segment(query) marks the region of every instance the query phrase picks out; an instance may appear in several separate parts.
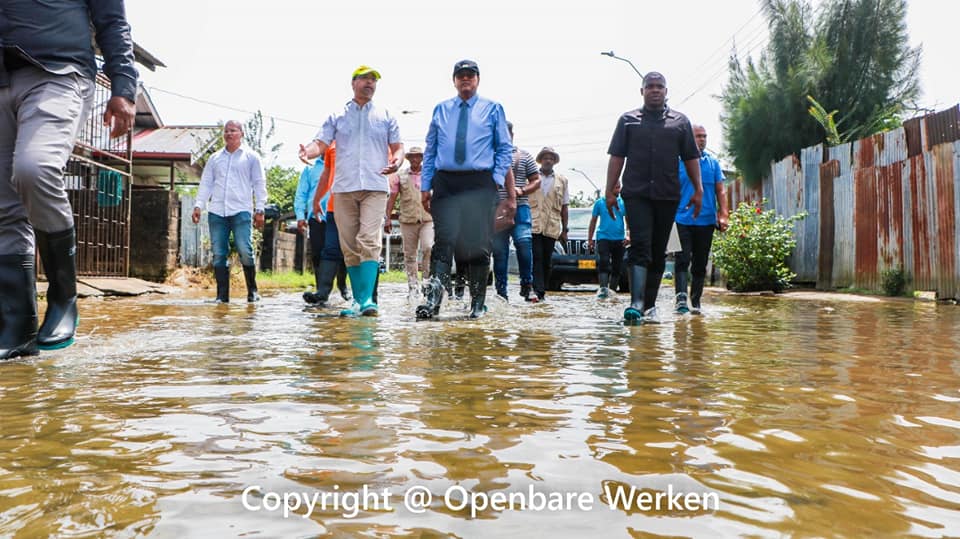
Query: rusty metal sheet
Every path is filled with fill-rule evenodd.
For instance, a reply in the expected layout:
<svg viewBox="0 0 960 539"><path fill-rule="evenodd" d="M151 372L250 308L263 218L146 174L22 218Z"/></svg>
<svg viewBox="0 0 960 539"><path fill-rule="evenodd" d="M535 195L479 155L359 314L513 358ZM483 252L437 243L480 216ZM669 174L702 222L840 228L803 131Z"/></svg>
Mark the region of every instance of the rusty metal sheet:
<svg viewBox="0 0 960 539"><path fill-rule="evenodd" d="M852 162L854 169L862 169L876 166L876 160L875 137L871 136L857 141L853 143L853 160Z"/></svg>
<svg viewBox="0 0 960 539"><path fill-rule="evenodd" d="M956 273L956 241L955 234L958 209L955 204L954 144L938 144L930 152L933 164L932 169L927 169L935 196L935 217L936 221L935 250L937 256L936 273L936 290L939 297L952 298L958 296Z"/></svg>
<svg viewBox="0 0 960 539"><path fill-rule="evenodd" d="M933 198L927 185L926 162L926 153L910 158L910 174L909 178L911 195L911 218L913 253L913 268L914 288L918 290L932 290L934 286L932 275L933 264L932 247L930 241L935 225L929 217L933 214L931 210Z"/></svg>
<svg viewBox="0 0 960 539"><path fill-rule="evenodd" d="M904 269L902 242L903 236L904 209L903 204L903 161L898 161L890 165L877 168L877 184L876 188L878 239L878 268L882 276L882 271L888 269Z"/></svg>
<svg viewBox="0 0 960 539"><path fill-rule="evenodd" d="M960 108L956 105L948 109L928 115L924 117L926 144L925 148L929 151L938 145L944 143L951 143L960 139Z"/></svg>
<svg viewBox="0 0 960 539"><path fill-rule="evenodd" d="M855 286L862 288L875 290L879 288L877 240L878 226L876 198L877 194L877 175L875 167L866 167L854 170L854 203L855 255Z"/></svg>
<svg viewBox="0 0 960 539"><path fill-rule="evenodd" d="M856 238L854 224L854 184L852 172L836 176L833 183L834 231L834 241L832 278L834 287L848 287L853 285L855 272L855 256Z"/></svg>
<svg viewBox="0 0 960 539"><path fill-rule="evenodd" d="M921 117L917 117L904 122L903 127L905 134L905 140L907 148L907 158L913 157L922 154L924 147L922 133L922 127L923 123Z"/></svg>
<svg viewBox="0 0 960 539"><path fill-rule="evenodd" d="M953 298L960 301L960 218L957 218L957 212L960 211L960 141L955 141L953 145L953 191L954 217L953 246L955 255L954 260L954 273L952 277Z"/></svg>
<svg viewBox="0 0 960 539"><path fill-rule="evenodd" d="M833 280L833 271L834 233L835 221L833 204L834 200L834 182L839 173L839 161L831 160L818 166L819 174L819 254L817 280L816 288L830 290L834 287Z"/></svg>

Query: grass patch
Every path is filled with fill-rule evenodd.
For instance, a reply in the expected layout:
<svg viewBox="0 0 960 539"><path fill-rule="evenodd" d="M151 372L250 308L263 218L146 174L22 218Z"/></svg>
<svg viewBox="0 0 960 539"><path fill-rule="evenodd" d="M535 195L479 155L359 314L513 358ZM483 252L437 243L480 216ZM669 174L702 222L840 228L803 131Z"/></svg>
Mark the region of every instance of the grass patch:
<svg viewBox="0 0 960 539"><path fill-rule="evenodd" d="M312 272L307 272L299 273L294 271L274 272L265 271L257 273L257 283L259 288L266 289L299 290L313 289L315 282ZM397 270L380 273L380 283L406 283L406 276L405 272Z"/></svg>

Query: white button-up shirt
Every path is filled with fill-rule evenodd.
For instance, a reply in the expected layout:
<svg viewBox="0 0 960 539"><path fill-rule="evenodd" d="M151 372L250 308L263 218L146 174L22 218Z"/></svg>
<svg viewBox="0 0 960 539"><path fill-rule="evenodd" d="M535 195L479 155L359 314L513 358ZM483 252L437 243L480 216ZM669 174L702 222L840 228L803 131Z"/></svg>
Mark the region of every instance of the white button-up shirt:
<svg viewBox="0 0 960 539"><path fill-rule="evenodd" d="M397 121L387 111L375 106L372 101L362 106L352 100L347 103L342 112L333 114L327 119L314 139L329 145L336 139L337 149L334 181L331 191L335 193L365 190L389 192L388 178L380 173L388 164L389 145L401 142Z"/></svg>
<svg viewBox="0 0 960 539"><path fill-rule="evenodd" d="M225 218L243 212L250 212L252 206L257 211L263 211L267 196L264 169L259 155L248 147L242 145L232 153L225 148L213 154L204 167L196 200L195 207L202 209L205 204L210 212Z"/></svg>

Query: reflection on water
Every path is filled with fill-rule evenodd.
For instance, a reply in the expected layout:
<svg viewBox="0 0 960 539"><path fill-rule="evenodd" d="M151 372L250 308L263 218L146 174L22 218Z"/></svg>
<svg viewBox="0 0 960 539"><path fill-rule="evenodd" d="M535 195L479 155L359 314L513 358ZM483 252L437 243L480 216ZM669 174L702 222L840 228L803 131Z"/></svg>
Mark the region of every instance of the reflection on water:
<svg viewBox="0 0 960 539"><path fill-rule="evenodd" d="M0 366L0 536L309 537L458 537L823 536L960 536L960 337L960 310L931 304L819 301L748 297L713 297L707 317L667 318L661 326L625 327L619 323L622 303L598 303L590 293L559 294L543 305L494 305L486 319L467 321L452 312L435 321L415 323L400 287L386 285L381 318L349 320L303 312L294 293L269 297L259 306L218 306L187 296L84 302L80 344L63 351ZM528 510L450 506L442 498L453 486L470 493L584 493L597 502L591 509ZM390 503L351 513L343 505L270 512L268 493L355 494L364 490L391 493ZM648 493L716 493L720 509L608 507L606 495L619 489ZM404 507L402 496L417 486L435 496L426 510Z"/></svg>

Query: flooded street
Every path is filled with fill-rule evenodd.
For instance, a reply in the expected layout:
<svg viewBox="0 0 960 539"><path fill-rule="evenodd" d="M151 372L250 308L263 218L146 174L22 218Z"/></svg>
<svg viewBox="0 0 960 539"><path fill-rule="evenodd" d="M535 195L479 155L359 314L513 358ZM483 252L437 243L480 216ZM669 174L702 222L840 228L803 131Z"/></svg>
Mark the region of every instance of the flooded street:
<svg viewBox="0 0 960 539"><path fill-rule="evenodd" d="M381 287L381 318L343 319L303 311L298 293L270 294L255 308L239 301L219 307L194 294L83 301L79 343L65 350L0 365L0 536L5 537L422 537L600 537L959 536L960 523L960 308L930 303L785 299L707 295L705 316L676 319L669 311L666 288L661 293L662 326L623 327L624 300L600 303L588 291L553 294L541 305L492 303L488 317L472 322L448 305L438 321L416 322L405 300L405 284ZM666 494L716 495L720 508L641 508L637 500L610 508L609 493L629 494L632 488L653 498ZM326 492L327 507L302 505L285 516L275 502L285 494L309 497ZM494 493L519 493L531 507L482 508ZM569 494L593 506L541 507L534 492L554 501ZM364 488L381 495L364 510L349 505ZM417 507L403 503L410 492L433 498ZM486 494L461 505L462 494Z"/></svg>

